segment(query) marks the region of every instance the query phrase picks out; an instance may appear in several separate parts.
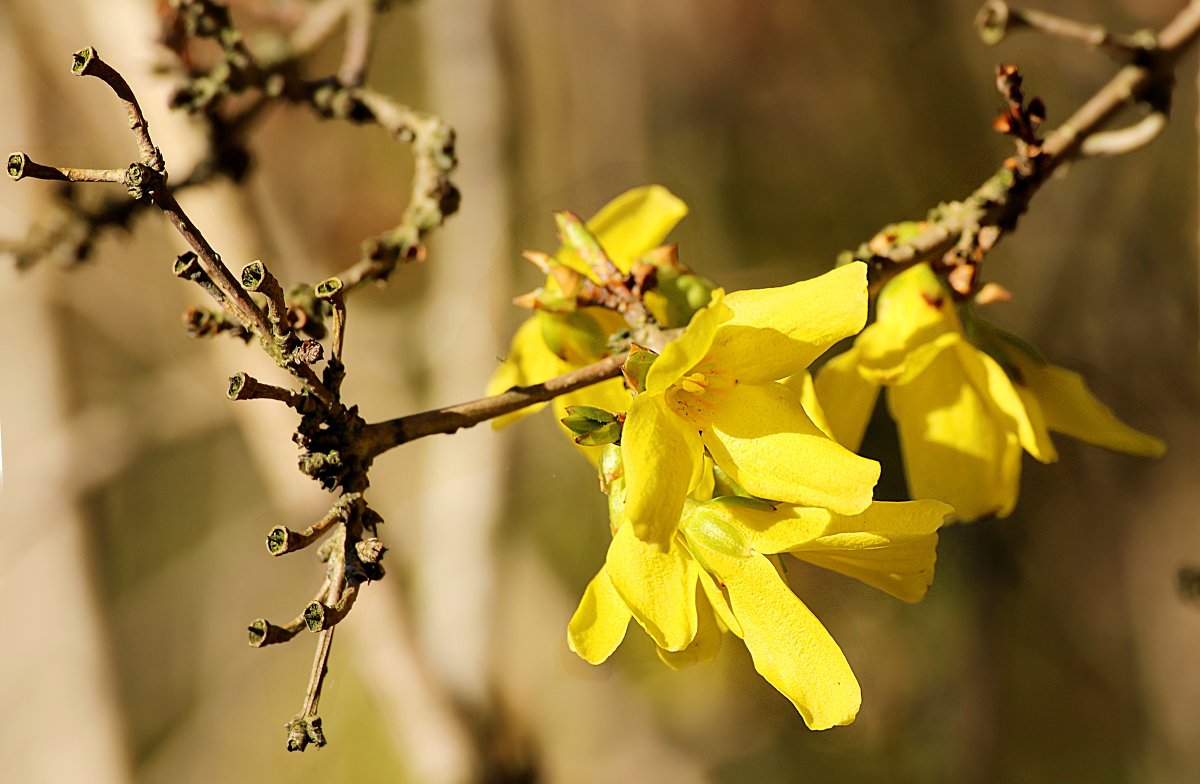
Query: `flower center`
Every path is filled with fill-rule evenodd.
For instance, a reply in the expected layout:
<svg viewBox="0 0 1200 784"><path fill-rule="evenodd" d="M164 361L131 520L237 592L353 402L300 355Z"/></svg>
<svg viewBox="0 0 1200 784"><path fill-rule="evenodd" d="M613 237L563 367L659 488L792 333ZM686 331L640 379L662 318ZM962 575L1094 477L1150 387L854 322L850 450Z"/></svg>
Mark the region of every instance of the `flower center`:
<svg viewBox="0 0 1200 784"><path fill-rule="evenodd" d="M731 380L723 377L720 372L709 367L697 368L682 378L667 391L666 398L669 405L681 417L702 428L715 410L715 402L710 392L730 384Z"/></svg>

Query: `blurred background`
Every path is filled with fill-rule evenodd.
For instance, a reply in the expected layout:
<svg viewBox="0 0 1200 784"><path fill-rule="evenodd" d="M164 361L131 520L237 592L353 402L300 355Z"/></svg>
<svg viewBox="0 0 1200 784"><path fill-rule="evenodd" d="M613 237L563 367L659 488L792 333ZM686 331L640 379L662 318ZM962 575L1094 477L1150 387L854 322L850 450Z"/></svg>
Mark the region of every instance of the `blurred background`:
<svg viewBox="0 0 1200 784"><path fill-rule="evenodd" d="M1191 782L1200 780L1200 603L1180 597L1178 569L1200 564L1195 54L1183 63L1172 125L1152 147L1121 159L1077 164L1038 195L1019 230L992 253L984 274L1017 294L985 314L1085 376L1127 422L1169 440L1168 456L1152 463L1058 439L1058 465L1025 464L1021 500L1011 519L946 529L927 600L911 607L848 579L796 565L788 577L843 647L862 684L864 705L854 726L813 734L731 639L716 662L677 674L664 667L636 625L608 664L593 669L566 650L565 625L609 543L605 506L593 476L543 413L499 433L486 428L415 442L376 461L369 498L386 519L389 578L368 588L337 635L321 710L330 746L289 756L282 725L300 708L312 656L312 637L257 651L245 645L252 618L290 619L315 592L321 568L309 551L273 561L261 543L273 524L303 527L322 515L330 500L295 469L294 420L281 405L227 402L224 379L238 370L282 382L260 353L231 340L189 341L179 314L202 296L167 271L184 244L157 213L102 238L91 261L70 271L50 261L22 274L0 265L1 592L7 597L0 647L0 780L15 782L467 781L486 777L557 782ZM345 393L371 421L478 397L523 316L508 300L540 282L520 249L554 250L553 209L589 214L630 186L662 182L692 209L675 236L685 262L730 289L779 285L817 274L883 226L971 192L1011 150L988 126L1001 104L992 84L996 62L1016 62L1056 125L1113 73L1102 55L1026 34L986 49L970 27L978 4L964 0L797 2L793 0L425 0L381 16L368 84L447 119L458 130L462 208L435 237L427 259L351 300ZM396 222L409 188L410 152L377 129L321 122L300 108L267 114L253 137L254 167L242 189L223 183L181 194L181 202L233 268L261 257L284 283L325 278L355 259L359 242ZM173 79L157 74L158 5L150 0L3 0L0 10L0 146L55 165L124 166L135 153L120 106L100 83L71 78L70 53L91 43L132 82L172 171L185 172L204 144L193 124L164 107ZM1045 0L1039 8L1123 31L1162 27L1184 0ZM0 238L19 238L53 206L50 184L0 182ZM879 497L903 495L893 432L877 417L865 449L886 462ZM264 5L238 0L234 11L251 29ZM333 72L340 56L336 39L316 70Z"/></svg>

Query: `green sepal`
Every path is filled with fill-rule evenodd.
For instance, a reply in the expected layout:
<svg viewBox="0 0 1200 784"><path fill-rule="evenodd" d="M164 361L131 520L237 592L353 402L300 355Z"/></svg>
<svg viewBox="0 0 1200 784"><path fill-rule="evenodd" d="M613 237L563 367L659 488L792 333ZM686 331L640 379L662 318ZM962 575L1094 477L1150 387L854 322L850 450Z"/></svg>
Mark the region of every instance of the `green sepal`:
<svg viewBox="0 0 1200 784"><path fill-rule="evenodd" d="M600 280L607 276L614 266L596 237L587 227L583 220L569 211L555 213L555 218L561 242L570 249L574 250L596 277Z"/></svg>
<svg viewBox="0 0 1200 784"><path fill-rule="evenodd" d="M638 394L642 393L645 389L646 378L650 368L659 355L651 350L632 342L626 360L621 369L628 387Z"/></svg>
<svg viewBox="0 0 1200 784"><path fill-rule="evenodd" d="M722 469L717 465L713 464L714 484L713 493L714 497L729 499L735 497L752 498L751 494L735 481Z"/></svg>

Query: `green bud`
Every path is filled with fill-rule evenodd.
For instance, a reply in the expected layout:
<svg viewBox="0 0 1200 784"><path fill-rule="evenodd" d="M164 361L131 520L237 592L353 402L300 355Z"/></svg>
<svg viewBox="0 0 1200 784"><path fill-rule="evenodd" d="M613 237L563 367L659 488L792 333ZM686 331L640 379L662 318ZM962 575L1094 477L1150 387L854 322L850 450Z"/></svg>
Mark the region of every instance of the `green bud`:
<svg viewBox="0 0 1200 784"><path fill-rule="evenodd" d="M645 383L650 367L659 355L651 350L636 344L631 344L629 354L622 368L622 372L629 387L635 392L639 394L645 390Z"/></svg>
<svg viewBox="0 0 1200 784"><path fill-rule="evenodd" d="M598 322L591 316L583 312L552 313L537 311L542 329L542 336L546 345L555 355L564 360L584 364L598 360L607 354L607 336Z"/></svg>
<svg viewBox="0 0 1200 784"><path fill-rule="evenodd" d="M716 286L712 281L693 273L679 274L660 271L657 284L651 294L661 297L659 303L660 313L665 319L665 325L672 328L686 326L696 312L707 305Z"/></svg>
<svg viewBox="0 0 1200 784"><path fill-rule="evenodd" d="M613 267L612 263L597 239L586 226L582 219L570 212L560 212L555 214L555 218L562 243L576 252L588 267L603 279Z"/></svg>
<svg viewBox="0 0 1200 784"><path fill-rule="evenodd" d="M566 410L568 415L561 420L562 424L575 434L575 443L586 446L598 446L617 442L621 437L622 420L620 416L599 408L588 406L569 406Z"/></svg>
<svg viewBox="0 0 1200 784"><path fill-rule="evenodd" d="M596 428L591 432L577 436L574 440L576 444L583 446L600 446L619 442L622 434L622 425L619 421Z"/></svg>
<svg viewBox="0 0 1200 784"><path fill-rule="evenodd" d="M727 512L723 513L719 506L705 504L697 506L685 519L682 528L687 539L710 550L733 557L748 557L752 552L744 535L732 524Z"/></svg>

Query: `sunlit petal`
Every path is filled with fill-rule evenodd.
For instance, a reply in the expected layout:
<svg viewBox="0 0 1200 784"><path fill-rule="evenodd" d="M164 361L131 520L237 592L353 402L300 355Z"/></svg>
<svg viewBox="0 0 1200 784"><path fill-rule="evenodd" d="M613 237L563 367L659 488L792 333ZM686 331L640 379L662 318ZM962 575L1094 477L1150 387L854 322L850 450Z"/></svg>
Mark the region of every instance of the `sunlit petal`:
<svg viewBox="0 0 1200 784"><path fill-rule="evenodd" d="M694 562L681 547L674 545L664 551L637 538L628 525L618 528L608 552L605 569L615 589L637 620L660 647L672 651L683 650L693 641L697 630L696 585L698 571Z"/></svg>
<svg viewBox="0 0 1200 784"><path fill-rule="evenodd" d="M662 353L651 366L646 379L646 392L661 393L691 370L708 352L719 325L730 317L730 312L724 303L724 290L715 289L709 304L695 313L684 333L665 347Z"/></svg>
<svg viewBox="0 0 1200 784"><path fill-rule="evenodd" d="M974 386L966 382L956 351L941 352L922 374L906 384L888 388L888 404L898 429L911 498L935 498L954 506L956 519L966 521L993 515L1004 517L1013 509L1018 489L1021 448L1016 434L997 419L994 407L980 397Z"/></svg>
<svg viewBox="0 0 1200 784"><path fill-rule="evenodd" d="M854 454L825 435L811 420L794 394L780 383L741 385L711 393L715 404L710 420L703 434L705 443L717 464L737 483L755 496L791 503L823 507L850 514L862 511L871 503L873 488L879 476L879 464Z"/></svg>
<svg viewBox="0 0 1200 784"><path fill-rule="evenodd" d="M1162 440L1139 431L1121 422L1112 411L1095 397L1080 374L1051 364L1043 364L1014 352L1013 358L1021 371L1025 385L1037 397L1049 428L1094 445L1135 455L1157 457L1165 453L1166 445Z"/></svg>
<svg viewBox="0 0 1200 784"><path fill-rule="evenodd" d="M737 291L728 295L726 301L734 316L720 326L707 359L713 365L744 382L756 383L781 379L799 372L836 342L861 330L867 317L866 266L859 261L835 269L816 278L777 288Z"/></svg>
<svg viewBox="0 0 1200 784"><path fill-rule="evenodd" d="M568 644L571 650L590 663L598 664L604 661L613 653L623 640L632 615L628 607L612 585L605 569L601 569L589 584L568 626Z"/></svg>
<svg viewBox="0 0 1200 784"><path fill-rule="evenodd" d="M824 729L853 722L861 702L859 685L842 651L821 623L784 583L773 564L764 556L734 557L712 552L705 555L726 585L733 613L740 623L745 643L760 674L791 701L811 729Z"/></svg>
<svg viewBox="0 0 1200 784"><path fill-rule="evenodd" d="M587 222L587 227L597 239L615 265L623 272L628 273L634 260L639 256L660 245L669 233L688 212L686 204L660 184L634 188L616 197L608 203ZM594 279L593 273L576 252L564 246L556 254L556 258L562 263Z"/></svg>
<svg viewBox="0 0 1200 784"><path fill-rule="evenodd" d="M1046 427L1040 406L1028 396L1020 395L1006 373L993 358L963 341L954 347L966 378L975 388L977 394L994 407L997 421L1006 422L1006 428L1015 432L1021 445L1040 462L1054 462L1058 457Z"/></svg>
<svg viewBox="0 0 1200 784"><path fill-rule="evenodd" d="M823 534L786 549L800 559L854 578L906 601L916 601L923 597L934 576L938 529L952 512L952 507L937 501L921 500L908 502L876 502L862 514L851 516L833 515Z"/></svg>
<svg viewBox="0 0 1200 784"><path fill-rule="evenodd" d="M633 400L624 426L622 444L626 483L625 521L629 522L638 537L666 549L677 529L687 491L696 472L696 463L701 462L702 448L698 432L667 408L662 396L644 393Z"/></svg>
<svg viewBox="0 0 1200 784"><path fill-rule="evenodd" d="M857 451L860 446L879 394L879 385L863 376L859 371L859 350L854 348L828 361L819 371L814 382L815 395L822 408L830 436L852 451Z"/></svg>
<svg viewBox="0 0 1200 784"><path fill-rule="evenodd" d="M698 624L696 634L692 642L681 651L669 651L662 648L657 648L658 657L672 669L679 670L693 665L710 661L716 658L722 643L722 634L712 606L706 599L702 598L697 601L697 614Z"/></svg>

